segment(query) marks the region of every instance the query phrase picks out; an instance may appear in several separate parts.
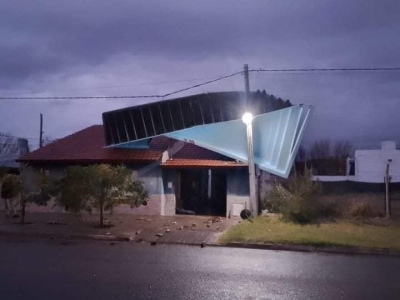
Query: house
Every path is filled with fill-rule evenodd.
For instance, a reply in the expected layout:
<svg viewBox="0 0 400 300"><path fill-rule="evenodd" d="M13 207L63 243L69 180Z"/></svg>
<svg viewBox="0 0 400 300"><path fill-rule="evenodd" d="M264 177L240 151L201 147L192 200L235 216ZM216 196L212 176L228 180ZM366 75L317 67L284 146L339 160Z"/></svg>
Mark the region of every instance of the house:
<svg viewBox="0 0 400 300"><path fill-rule="evenodd" d="M149 191L150 198L147 205L132 209L125 204L115 208L114 213L121 213L151 215L173 215L177 212L193 212L197 214L212 215L227 215L231 212L233 203L245 203L248 193L248 180L247 165L233 160L227 157L194 145L162 136L152 139L148 149L123 149L105 148L104 129L102 125L94 125L77 132L21 157L18 161L22 164L21 169L21 175L25 182L31 189L35 188L35 180L41 172L56 179L61 178L68 166L106 163L116 165L123 164L132 170L132 174L144 182L145 188ZM30 211L37 211L62 210L49 205L45 207L31 206Z"/></svg>
<svg viewBox="0 0 400 300"><path fill-rule="evenodd" d="M355 182L376 184L384 183L384 178L387 170L390 177L390 181L393 183L400 183L400 150L396 149L396 141L382 141L380 149L360 149L355 151L354 158L347 158L346 175L344 176L314 176L314 179L324 182L331 182L350 181Z"/></svg>
<svg viewBox="0 0 400 300"><path fill-rule="evenodd" d="M28 141L25 139L0 134L0 176L5 173L18 174L19 172L20 164L16 161L20 156L25 154L29 152ZM2 199L0 194L0 210L7 210L6 208L11 206L8 200ZM2 188L2 183L0 180L0 192Z"/></svg>
<svg viewBox="0 0 400 300"><path fill-rule="evenodd" d="M10 172L18 173L19 169L19 163L15 161L21 156L29 152L28 142L26 139L1 135L0 136L0 169L5 169Z"/></svg>
<svg viewBox="0 0 400 300"><path fill-rule="evenodd" d="M177 213L236 216L245 208L250 208L248 157L249 127L254 137L253 150L254 161L260 171L270 172L278 176L287 177L292 166L312 109L301 105L291 105L289 101L284 101L262 92L254 92L245 106L242 92L224 92L222 93L208 93L146 104L103 113L103 124L89 127L21 157L21 174L28 188L35 189L35 180L41 172L55 178L61 178L67 166L105 163L110 164L122 164L131 169L133 177L142 180L150 195L148 205L133 209L127 206L120 206L113 210L117 213L124 213L158 215L173 215ZM246 106L255 116L251 126L243 124L241 117Z"/></svg>
<svg viewBox="0 0 400 300"><path fill-rule="evenodd" d="M372 150L356 150L354 159L355 171L354 179L359 182L382 183L387 169L391 178L391 183L400 182L400 150L396 150L396 141L382 141L380 149Z"/></svg>

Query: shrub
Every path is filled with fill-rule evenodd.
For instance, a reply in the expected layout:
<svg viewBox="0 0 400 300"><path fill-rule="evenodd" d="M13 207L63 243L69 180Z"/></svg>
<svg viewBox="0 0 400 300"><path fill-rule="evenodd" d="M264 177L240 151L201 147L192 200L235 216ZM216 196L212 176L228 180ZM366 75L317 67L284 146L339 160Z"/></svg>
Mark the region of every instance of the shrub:
<svg viewBox="0 0 400 300"><path fill-rule="evenodd" d="M7 199L11 199L19 195L22 189L21 182L19 176L11 174L6 174L8 175L5 175L2 181L1 194L1 198Z"/></svg>
<svg viewBox="0 0 400 300"><path fill-rule="evenodd" d="M262 202L262 207L271 211L281 213L284 220L302 224L314 222L317 219L319 211L318 198L322 192L319 183L312 181L312 170L305 168L303 174L299 174L296 172L284 183L277 183L272 187L271 192L267 193Z"/></svg>
<svg viewBox="0 0 400 300"><path fill-rule="evenodd" d="M355 202L349 205L347 213L349 217L356 219L366 219L371 217L374 215L371 206L363 202Z"/></svg>
<svg viewBox="0 0 400 300"><path fill-rule="evenodd" d="M57 203L62 206L67 210L78 214L82 211L86 211L90 212L93 208L98 209L100 218L99 219L101 228L104 224L104 211L112 211L115 206L119 204L129 204L132 208L140 205L148 199L148 193L145 189L142 182L132 179L130 171L126 168L122 166L114 166L104 164L83 166L74 166L67 168L66 176L59 182L58 187L59 193L56 199Z"/></svg>

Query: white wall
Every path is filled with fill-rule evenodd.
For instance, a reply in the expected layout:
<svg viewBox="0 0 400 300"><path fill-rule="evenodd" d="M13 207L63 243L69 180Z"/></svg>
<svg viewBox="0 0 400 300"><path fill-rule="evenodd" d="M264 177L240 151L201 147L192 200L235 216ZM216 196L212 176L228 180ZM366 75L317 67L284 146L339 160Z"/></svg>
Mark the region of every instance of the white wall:
<svg viewBox="0 0 400 300"><path fill-rule="evenodd" d="M373 150L356 150L354 159L355 163L355 176L346 175L348 176L313 176L313 180L328 182L343 181L350 181L372 183L384 183L384 178L388 161L391 160L389 170L389 174L391 177L391 182L400 182L400 150L396 150L396 143L392 141L385 141L381 143L381 149Z"/></svg>
<svg viewBox="0 0 400 300"><path fill-rule="evenodd" d="M383 183L387 164L389 159L391 159L389 173L391 177L391 182L400 182L400 150L396 150L395 142L382 142L382 147L378 150L355 150L355 180L359 182Z"/></svg>

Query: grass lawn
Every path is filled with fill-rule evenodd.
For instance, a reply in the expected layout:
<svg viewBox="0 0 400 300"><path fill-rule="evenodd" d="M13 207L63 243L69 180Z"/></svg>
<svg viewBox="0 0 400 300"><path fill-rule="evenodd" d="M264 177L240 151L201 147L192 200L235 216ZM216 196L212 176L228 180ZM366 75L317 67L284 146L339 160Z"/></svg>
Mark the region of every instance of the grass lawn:
<svg viewBox="0 0 400 300"><path fill-rule="evenodd" d="M270 216L268 217L259 217L252 220L252 222L246 220L233 227L221 237L220 242L225 243L237 242L254 243L293 244L310 245L318 247L324 247L331 246L388 249L400 251L400 224L392 224L389 226L384 226L370 225L347 221L341 221L309 225L298 225L281 221L277 216Z"/></svg>

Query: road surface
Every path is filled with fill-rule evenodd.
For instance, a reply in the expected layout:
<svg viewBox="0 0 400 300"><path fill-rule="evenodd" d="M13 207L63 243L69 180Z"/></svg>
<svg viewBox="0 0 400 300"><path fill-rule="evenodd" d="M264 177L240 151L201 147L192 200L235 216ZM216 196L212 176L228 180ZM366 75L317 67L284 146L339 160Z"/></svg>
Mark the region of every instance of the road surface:
<svg viewBox="0 0 400 300"><path fill-rule="evenodd" d="M79 241L75 242L49 241L8 241L0 240L0 299L172 299L400 299L400 257L351 256L244 249L158 245L154 246L135 243L116 243Z"/></svg>

